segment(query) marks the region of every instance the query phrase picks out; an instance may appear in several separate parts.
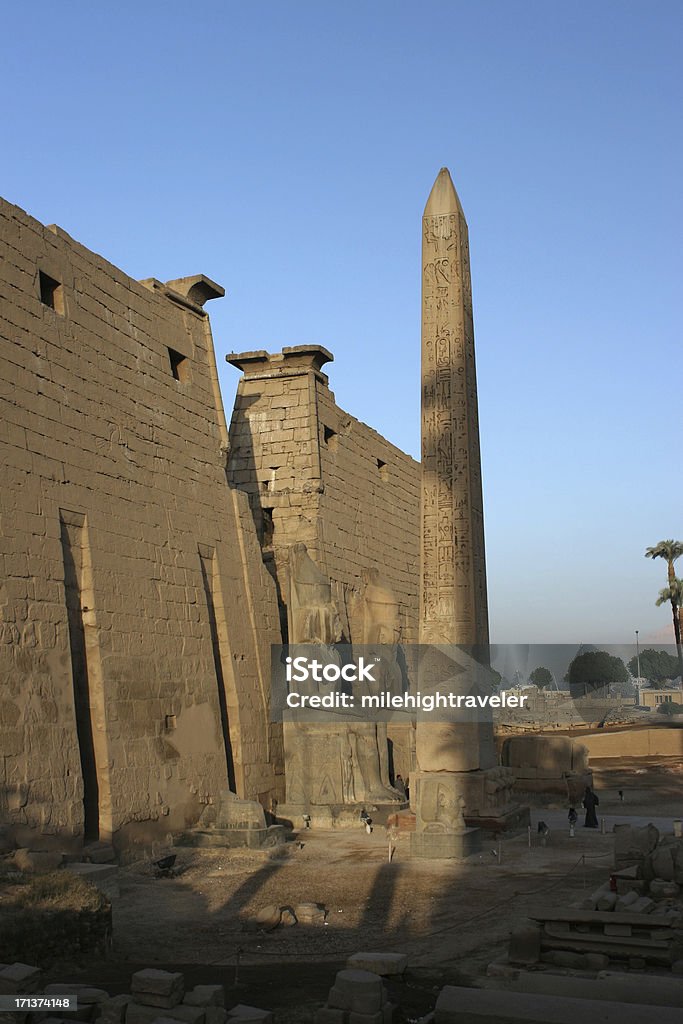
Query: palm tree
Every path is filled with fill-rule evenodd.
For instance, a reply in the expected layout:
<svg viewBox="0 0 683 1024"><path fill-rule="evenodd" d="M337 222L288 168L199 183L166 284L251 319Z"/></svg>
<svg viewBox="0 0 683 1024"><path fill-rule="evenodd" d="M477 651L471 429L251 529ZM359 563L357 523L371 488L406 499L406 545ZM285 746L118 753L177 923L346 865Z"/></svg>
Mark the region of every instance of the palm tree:
<svg viewBox="0 0 683 1024"><path fill-rule="evenodd" d="M674 577L674 579L669 586L661 590L658 598L656 602L657 607L670 601L672 608L675 634L678 654L679 666L679 673L683 679L682 635L683 633L683 580Z"/></svg>
<svg viewBox="0 0 683 1024"><path fill-rule="evenodd" d="M668 569L668 587L660 591L660 595L656 602L658 606L669 601L672 607L675 642L676 642L680 673L683 678L683 649L681 637L681 622L680 615L683 608L683 592L681 581L677 579L675 574L674 563L683 553L683 542L671 540L660 541L657 545L646 549L645 557L666 559Z"/></svg>

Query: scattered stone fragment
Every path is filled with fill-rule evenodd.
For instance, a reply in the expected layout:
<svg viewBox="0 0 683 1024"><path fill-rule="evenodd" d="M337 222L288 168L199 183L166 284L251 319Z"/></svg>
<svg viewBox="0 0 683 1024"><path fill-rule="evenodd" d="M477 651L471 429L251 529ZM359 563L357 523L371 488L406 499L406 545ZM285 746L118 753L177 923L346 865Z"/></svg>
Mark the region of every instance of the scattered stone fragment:
<svg viewBox="0 0 683 1024"><path fill-rule="evenodd" d="M224 1007L225 1003L225 994L223 985L197 985L190 991L185 994L183 1001L186 1005L208 1007Z"/></svg>
<svg viewBox="0 0 683 1024"><path fill-rule="evenodd" d="M17 962L11 965L6 965L0 972L0 994L30 994L37 991L41 984L42 978L42 973L40 969L34 966Z"/></svg>
<svg viewBox="0 0 683 1024"><path fill-rule="evenodd" d="M651 897L655 899L668 898L674 898L679 894L680 888L676 882L667 880L660 878L655 878L649 884L649 892Z"/></svg>
<svg viewBox="0 0 683 1024"><path fill-rule="evenodd" d="M598 953L588 953L584 955L586 967L591 970L600 971L605 970L609 965L609 958L607 955Z"/></svg>
<svg viewBox="0 0 683 1024"><path fill-rule="evenodd" d="M583 969L586 965L583 955L569 951L559 950L552 950L542 955L543 961L560 967L574 969Z"/></svg>
<svg viewBox="0 0 683 1024"><path fill-rule="evenodd" d="M619 869L634 864L642 864L646 857L656 848L659 838L659 830L652 824L639 828L626 824L614 826L614 832L615 866Z"/></svg>
<svg viewBox="0 0 683 1024"><path fill-rule="evenodd" d="M227 1018L227 1012L223 1007L213 1006L207 1006L205 1009L205 1024L226 1024Z"/></svg>
<svg viewBox="0 0 683 1024"><path fill-rule="evenodd" d="M292 908L290 907L282 907L281 910L280 924L284 927L291 927L297 924L297 918Z"/></svg>
<svg viewBox="0 0 683 1024"><path fill-rule="evenodd" d="M273 1020L273 1014L269 1011L243 1004L239 1004L228 1011L228 1020L229 1024L239 1021L249 1021L253 1024L272 1024Z"/></svg>
<svg viewBox="0 0 683 1024"><path fill-rule="evenodd" d="M579 904L579 908L583 910L595 910L599 899L610 891L609 887L609 883L606 883L583 899Z"/></svg>
<svg viewBox="0 0 683 1024"><path fill-rule="evenodd" d="M246 922L246 927L250 930L262 930L269 931L273 930L279 926L281 918L281 911L279 907L274 905L270 905L261 909Z"/></svg>
<svg viewBox="0 0 683 1024"><path fill-rule="evenodd" d="M149 968L136 972L131 978L131 992L137 1003L165 1008L175 1007L182 1000L184 993L184 979L182 974L177 972L168 972Z"/></svg>
<svg viewBox="0 0 683 1024"><path fill-rule="evenodd" d="M619 897L615 906L614 911L616 913L626 913L631 912L630 908L639 898L638 894L634 891L630 891L624 895Z"/></svg>
<svg viewBox="0 0 683 1024"><path fill-rule="evenodd" d="M164 1012L160 1014L160 1008L154 1005L131 1002L127 1005L125 1020L126 1024L151 1024L160 1015L177 1021L182 1021L186 1024L205 1024L205 1007L188 1006L184 1004L178 1004L171 1007L161 1008Z"/></svg>
<svg viewBox="0 0 683 1024"><path fill-rule="evenodd" d="M120 994L109 999L100 1005L100 1015L96 1020L96 1024L123 1024L128 1004L132 1001L132 996L125 994Z"/></svg>
<svg viewBox="0 0 683 1024"><path fill-rule="evenodd" d="M647 897L640 897L630 905L628 912L630 913L649 914L655 910L655 902Z"/></svg>
<svg viewBox="0 0 683 1024"><path fill-rule="evenodd" d="M379 976L371 972L354 969L345 969L337 973L334 985L329 991L328 1006L366 1014L378 1012L387 1001L385 989Z"/></svg>
<svg viewBox="0 0 683 1024"><path fill-rule="evenodd" d="M599 911L612 911L616 905L618 897L616 892L609 891L602 894L597 900L596 909Z"/></svg>
<svg viewBox="0 0 683 1024"><path fill-rule="evenodd" d="M310 902L305 902L296 905L294 908L294 913L297 919L300 924L323 924L326 917L326 911L325 906L318 903Z"/></svg>

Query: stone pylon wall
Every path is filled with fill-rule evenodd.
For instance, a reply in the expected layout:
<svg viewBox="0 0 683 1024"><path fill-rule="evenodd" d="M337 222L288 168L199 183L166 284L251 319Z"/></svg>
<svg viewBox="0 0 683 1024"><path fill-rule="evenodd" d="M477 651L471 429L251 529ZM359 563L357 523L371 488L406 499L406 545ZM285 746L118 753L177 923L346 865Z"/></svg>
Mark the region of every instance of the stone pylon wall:
<svg viewBox="0 0 683 1024"><path fill-rule="evenodd" d="M243 371L231 424L228 470L231 483L248 494L267 562L277 578L281 600L286 606L288 591L288 549L292 543L303 542L322 572L330 578L347 640L362 642L358 624L354 622L354 598L360 593L363 569L379 568L400 602L403 642L417 643L420 465L369 427L338 408L321 367L333 357L325 349L299 346L274 354L255 352L227 357Z"/></svg>
<svg viewBox="0 0 683 1024"><path fill-rule="evenodd" d="M277 637L277 604L272 580L265 570L246 496L227 487L225 472L227 438L208 319L202 306L223 291L204 278L137 283L55 227L46 228L15 207L0 203L1 486L0 499L0 820L13 824L19 833L82 837L84 830L123 842L145 841L195 822L204 805L231 781L241 796L266 799L278 793L281 753L268 721L269 644Z"/></svg>
<svg viewBox="0 0 683 1024"><path fill-rule="evenodd" d="M304 542L312 558L331 582L333 599L338 607L346 641L362 642L362 605L356 600L362 591L362 570L378 568L400 602L402 641L417 644L418 620L420 465L373 430L338 407L321 367L333 358L325 349L299 346L271 355L262 351L227 357L231 363L243 370L230 429L229 477L232 484L248 494L266 562L277 583L282 627L286 631L289 584L288 550L293 543ZM415 766L411 730L401 725L389 728L393 769L406 777Z"/></svg>

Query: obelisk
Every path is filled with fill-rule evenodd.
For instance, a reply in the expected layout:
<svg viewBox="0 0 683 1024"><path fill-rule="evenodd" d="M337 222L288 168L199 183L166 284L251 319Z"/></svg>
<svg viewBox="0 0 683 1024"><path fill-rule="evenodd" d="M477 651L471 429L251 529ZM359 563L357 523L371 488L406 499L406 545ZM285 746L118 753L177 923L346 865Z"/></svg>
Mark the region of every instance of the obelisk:
<svg viewBox="0 0 683 1024"><path fill-rule="evenodd" d="M420 643L423 652L418 675L419 689L456 689L468 672L461 669L469 654L462 655L462 645L481 662L488 664L488 623L481 473L468 231L465 217L448 169L441 168L429 196L422 219L422 461ZM486 773L496 765L491 718L453 722L418 720L416 742L417 774L411 777L411 788L416 794L416 826L412 846L413 854L424 857L462 857L476 849L476 829L464 828L471 802L481 805L486 801ZM424 656L424 645L438 645Z"/></svg>
<svg viewBox="0 0 683 1024"><path fill-rule="evenodd" d="M422 502L420 625L420 644L478 645L484 654L489 641L481 472L468 229L462 208L447 167L441 169L429 196L422 219Z"/></svg>

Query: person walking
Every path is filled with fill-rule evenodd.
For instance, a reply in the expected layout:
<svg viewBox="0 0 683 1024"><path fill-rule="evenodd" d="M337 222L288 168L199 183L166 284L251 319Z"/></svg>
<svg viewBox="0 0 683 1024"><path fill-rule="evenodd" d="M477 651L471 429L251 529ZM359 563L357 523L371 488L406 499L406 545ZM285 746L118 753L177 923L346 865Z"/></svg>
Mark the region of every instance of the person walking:
<svg viewBox="0 0 683 1024"><path fill-rule="evenodd" d="M582 802L586 811L584 827L589 828L598 828L598 821L596 812L596 808L599 804L599 799L597 795L591 787L587 785Z"/></svg>

